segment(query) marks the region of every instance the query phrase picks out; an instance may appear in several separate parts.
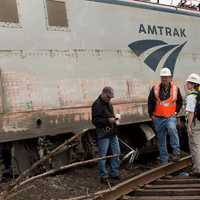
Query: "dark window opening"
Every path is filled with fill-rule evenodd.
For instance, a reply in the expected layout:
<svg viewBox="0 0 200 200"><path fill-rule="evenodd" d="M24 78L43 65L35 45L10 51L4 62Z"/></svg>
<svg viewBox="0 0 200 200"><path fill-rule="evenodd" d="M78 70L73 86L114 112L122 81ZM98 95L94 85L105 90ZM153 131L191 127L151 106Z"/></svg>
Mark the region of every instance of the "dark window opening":
<svg viewBox="0 0 200 200"><path fill-rule="evenodd" d="M58 1L54 0L47 0L47 8L48 18L48 22L49 26L56 26L67 27L68 25L66 10L65 2Z"/></svg>
<svg viewBox="0 0 200 200"><path fill-rule="evenodd" d="M18 23L19 21L18 15L17 4L16 0L0 0L0 22L14 23Z"/></svg>

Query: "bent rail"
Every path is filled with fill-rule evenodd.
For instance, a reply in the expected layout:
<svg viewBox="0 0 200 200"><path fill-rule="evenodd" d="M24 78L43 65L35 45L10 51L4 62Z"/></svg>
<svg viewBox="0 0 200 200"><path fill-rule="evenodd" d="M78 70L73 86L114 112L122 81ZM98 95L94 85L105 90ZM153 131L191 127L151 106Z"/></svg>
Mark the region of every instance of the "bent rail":
<svg viewBox="0 0 200 200"><path fill-rule="evenodd" d="M190 156L180 159L178 162L174 163L170 163L166 165L161 166L141 174L128 180L121 183L117 185L110 190L100 191L95 194L100 196L96 198L94 198L99 200L102 199L106 200L113 199L117 199L124 195L125 195L144 185L149 183L157 179L175 172L187 167L191 164L191 156Z"/></svg>
<svg viewBox="0 0 200 200"><path fill-rule="evenodd" d="M73 198L70 198L70 200L77 200L81 199L94 200L111 200L109 199L115 200L120 198L127 194L136 190L141 187L158 179L165 176L178 171L187 167L191 165L191 156L186 156L188 157L181 158L178 162L172 163L167 164L148 171L136 176L121 183L115 186L105 190L99 191L93 194L89 194L86 196L81 196Z"/></svg>

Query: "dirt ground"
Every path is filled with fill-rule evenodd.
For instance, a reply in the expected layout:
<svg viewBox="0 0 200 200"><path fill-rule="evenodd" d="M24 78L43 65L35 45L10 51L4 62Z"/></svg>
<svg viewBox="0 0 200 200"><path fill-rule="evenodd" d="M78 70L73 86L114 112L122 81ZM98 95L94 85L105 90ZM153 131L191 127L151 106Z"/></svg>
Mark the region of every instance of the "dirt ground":
<svg viewBox="0 0 200 200"><path fill-rule="evenodd" d="M9 199L14 200L51 200L60 199L58 200L66 199L77 196L90 194L100 190L107 189L110 187L105 184L100 183L98 176L98 172L97 165L94 165L89 167L80 167L76 169L67 170L61 174L48 177L36 180L18 189L16 193L12 193ZM122 166L120 170L121 181L125 180L147 170L155 166L155 163L147 165L138 164L128 168L126 165ZM9 183L0 184L0 190L2 191L6 188ZM114 181L116 182L111 182L111 186L116 185L120 181Z"/></svg>

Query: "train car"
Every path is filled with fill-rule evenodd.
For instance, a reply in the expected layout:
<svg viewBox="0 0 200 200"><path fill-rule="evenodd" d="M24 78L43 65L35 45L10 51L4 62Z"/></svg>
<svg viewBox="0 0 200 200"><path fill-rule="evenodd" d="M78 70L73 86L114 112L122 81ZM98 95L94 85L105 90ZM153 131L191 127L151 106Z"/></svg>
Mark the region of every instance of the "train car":
<svg viewBox="0 0 200 200"><path fill-rule="evenodd" d="M150 120L147 111L147 99L150 89L159 79L159 72L162 67L170 68L178 85L182 87L184 81L191 72L199 73L200 55L200 43L198 37L200 33L199 23L200 19L200 12L171 6L161 5L141 1L127 0L0 0L0 137L1 149L11 149L11 161L16 162L21 171L30 165L29 153L39 151L38 145L48 136L52 136L49 143L55 145L72 136L81 130L86 129L90 131L94 129L91 123L91 104L100 93L103 87L107 85L112 86L115 91L115 97L113 101L115 112L121 114L121 126L148 124ZM130 133L136 142L138 142L133 129ZM89 145L81 145L87 149ZM72 152L82 151L77 149ZM87 137L86 141L91 141Z"/></svg>

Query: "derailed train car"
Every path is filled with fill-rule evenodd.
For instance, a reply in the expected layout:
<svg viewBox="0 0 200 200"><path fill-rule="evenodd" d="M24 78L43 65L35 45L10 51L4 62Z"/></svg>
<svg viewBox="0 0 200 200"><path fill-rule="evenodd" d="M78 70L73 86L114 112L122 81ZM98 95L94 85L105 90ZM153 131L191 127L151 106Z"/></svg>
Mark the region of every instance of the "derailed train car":
<svg viewBox="0 0 200 200"><path fill-rule="evenodd" d="M200 53L200 45L198 37L200 33L199 23L200 17L200 12L138 1L125 0L0 0L0 139L2 152L7 147L11 152L12 162L17 164L19 172L28 167L31 163L29 156L40 150L39 146L49 146L45 143L46 137L51 135L50 144L54 146L83 129L93 129L91 122L91 104L106 84L113 87L115 91L115 97L113 101L115 112L121 114L121 125L146 124L149 120L147 109L147 99L149 91L153 84L159 80L159 70L163 67L167 67L172 70L178 85L182 86L183 82L191 72L199 73ZM137 139L133 130L128 134ZM81 150L73 149L69 157L75 152ZM59 160L66 160L66 154ZM82 144L86 149L91 145ZM87 137L86 142L92 142Z"/></svg>

